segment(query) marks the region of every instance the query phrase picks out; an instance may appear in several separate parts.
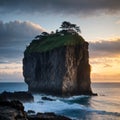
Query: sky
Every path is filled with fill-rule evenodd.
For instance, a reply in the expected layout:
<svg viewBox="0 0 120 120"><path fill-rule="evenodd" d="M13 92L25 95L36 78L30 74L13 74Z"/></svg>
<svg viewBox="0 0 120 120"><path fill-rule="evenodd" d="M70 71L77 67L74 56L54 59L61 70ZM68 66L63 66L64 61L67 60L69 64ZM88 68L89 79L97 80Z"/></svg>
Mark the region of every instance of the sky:
<svg viewBox="0 0 120 120"><path fill-rule="evenodd" d="M92 69L91 72L91 82L120 82L120 0L0 0L0 82L23 82L24 80L22 73L22 60L24 56L23 53L27 45L31 42L34 37L44 31L50 32L58 29L63 21L68 21L72 23L77 24L80 28L82 32L80 35L87 41L89 42L89 61Z"/></svg>

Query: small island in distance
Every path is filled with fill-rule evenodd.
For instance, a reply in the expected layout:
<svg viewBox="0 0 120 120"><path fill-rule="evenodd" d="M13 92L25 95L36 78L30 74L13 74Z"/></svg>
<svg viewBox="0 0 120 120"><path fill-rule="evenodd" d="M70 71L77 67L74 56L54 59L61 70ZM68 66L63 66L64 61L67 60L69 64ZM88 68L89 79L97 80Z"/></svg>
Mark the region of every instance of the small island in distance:
<svg viewBox="0 0 120 120"><path fill-rule="evenodd" d="M62 96L83 95L94 95L91 89L90 72L89 56L88 47L89 43L84 40L82 36L79 35L80 29L76 24L72 24L69 22L65 21L61 23L60 31L56 29L56 32L51 32L51 34L44 32L40 35L36 36L35 38L26 49L24 53L23 64L23 74L25 81L28 85L28 90L33 93L44 93L58 96Z"/></svg>

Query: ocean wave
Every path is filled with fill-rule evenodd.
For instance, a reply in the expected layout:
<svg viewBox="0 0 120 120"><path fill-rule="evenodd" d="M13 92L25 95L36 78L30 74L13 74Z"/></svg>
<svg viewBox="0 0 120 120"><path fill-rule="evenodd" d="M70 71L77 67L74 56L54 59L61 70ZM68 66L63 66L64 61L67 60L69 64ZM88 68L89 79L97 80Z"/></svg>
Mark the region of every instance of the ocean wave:
<svg viewBox="0 0 120 120"><path fill-rule="evenodd" d="M35 95L35 102L31 103L24 103L25 108L26 112L28 110L34 110L36 112L53 112L57 114L68 116L68 117L73 118L79 119L82 118L87 117L87 119L94 120L95 115L96 116L99 118L98 120L105 117L107 119L105 120L109 120L110 116L111 118L115 118L117 120L117 118L120 118L120 114L119 112L109 111L105 110L104 105L102 108L104 109L97 109L97 107L95 107L93 106L98 106L98 108L99 108L101 102L96 100L97 99L92 99L92 97L88 96L75 96L67 98L63 98L52 96L45 96L51 99L54 99L54 101L44 100L42 100L42 97L46 95Z"/></svg>

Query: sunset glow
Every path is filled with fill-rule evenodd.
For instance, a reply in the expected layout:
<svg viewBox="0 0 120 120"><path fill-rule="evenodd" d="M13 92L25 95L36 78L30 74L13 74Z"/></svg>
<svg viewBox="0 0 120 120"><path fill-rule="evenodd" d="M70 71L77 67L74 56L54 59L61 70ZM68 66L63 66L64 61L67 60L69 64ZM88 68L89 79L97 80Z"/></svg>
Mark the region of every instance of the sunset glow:
<svg viewBox="0 0 120 120"><path fill-rule="evenodd" d="M82 32L80 35L87 41L89 42L89 48L90 64L92 69L91 74L91 82L120 82L120 6L120 1L118 0L108 2L108 0L101 1L97 0L92 2L87 0L81 1L83 0L75 0L77 1L69 0L65 1L61 0L56 1L58 2L46 0L46 2L42 1L34 1L30 0L29 3L25 0L24 2L20 1L17 7L17 1L1 0L0 3L0 61L0 82L8 81L10 82L14 81L18 81L23 82L24 79L22 73L22 61L25 49L28 44L33 40L36 35L40 35L44 31L50 32L52 31L56 31L59 27L62 21L69 21L77 24L80 28Z"/></svg>
<svg viewBox="0 0 120 120"><path fill-rule="evenodd" d="M94 82L101 82L99 81L105 82L109 82L107 81L114 82L119 82L120 76L120 57L116 58L100 58L90 59L90 64L91 62L92 68L91 75L93 83Z"/></svg>

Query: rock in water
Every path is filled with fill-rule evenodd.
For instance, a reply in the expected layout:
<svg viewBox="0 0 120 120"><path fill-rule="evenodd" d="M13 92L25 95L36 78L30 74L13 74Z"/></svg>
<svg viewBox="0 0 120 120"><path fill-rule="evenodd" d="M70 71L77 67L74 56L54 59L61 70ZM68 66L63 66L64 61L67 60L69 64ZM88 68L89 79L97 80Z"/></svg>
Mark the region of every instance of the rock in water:
<svg viewBox="0 0 120 120"><path fill-rule="evenodd" d="M89 61L88 42L85 41L80 35L76 34L68 34L68 33L61 36L56 34L50 35L39 40L33 40L30 44L26 49L24 53L23 66L23 73L25 80L25 81L28 85L29 89L30 92L43 93L66 96L73 95L82 95L80 94L88 95L92 95L90 76L90 66Z"/></svg>
<svg viewBox="0 0 120 120"><path fill-rule="evenodd" d="M64 116L58 115L57 115L54 113L39 113L35 114L34 111L30 110L29 110L27 114L24 110L24 107L22 103L19 101L0 101L0 120L71 120L71 119ZM34 113L33 115L29 113Z"/></svg>
<svg viewBox="0 0 120 120"><path fill-rule="evenodd" d="M18 100L22 102L33 102L34 100L34 98L31 93L23 91L15 92L6 92L6 91L0 94L0 101L5 101L14 100Z"/></svg>
<svg viewBox="0 0 120 120"><path fill-rule="evenodd" d="M28 120L25 112L24 111L24 107L22 103L18 101L0 101L0 120Z"/></svg>

